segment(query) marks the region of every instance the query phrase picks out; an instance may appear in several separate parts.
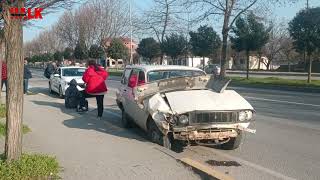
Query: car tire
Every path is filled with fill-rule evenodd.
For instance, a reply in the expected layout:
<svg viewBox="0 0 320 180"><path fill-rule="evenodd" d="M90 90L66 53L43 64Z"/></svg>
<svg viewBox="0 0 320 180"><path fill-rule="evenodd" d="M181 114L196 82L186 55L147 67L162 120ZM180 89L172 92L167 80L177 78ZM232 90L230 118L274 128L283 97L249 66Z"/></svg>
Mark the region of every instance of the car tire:
<svg viewBox="0 0 320 180"><path fill-rule="evenodd" d="M123 109L122 111L122 116L121 121L122 127L127 128L131 128L132 127L132 123L127 114Z"/></svg>
<svg viewBox="0 0 320 180"><path fill-rule="evenodd" d="M52 94L53 94L53 92L52 87L50 81L49 84L49 93Z"/></svg>
<svg viewBox="0 0 320 180"><path fill-rule="evenodd" d="M148 124L148 136L150 141L154 143L158 144L168 149L172 149L172 140L169 135L163 135L162 133L157 126L153 120L150 120Z"/></svg>
<svg viewBox="0 0 320 180"><path fill-rule="evenodd" d="M64 97L62 87L60 85L59 90L59 96L62 100Z"/></svg>
<svg viewBox="0 0 320 180"><path fill-rule="evenodd" d="M242 131L238 131L238 136L233 138L230 138L230 140L228 142L221 145L221 149L228 150L232 150L236 149L240 146L242 138L243 131L242 133Z"/></svg>

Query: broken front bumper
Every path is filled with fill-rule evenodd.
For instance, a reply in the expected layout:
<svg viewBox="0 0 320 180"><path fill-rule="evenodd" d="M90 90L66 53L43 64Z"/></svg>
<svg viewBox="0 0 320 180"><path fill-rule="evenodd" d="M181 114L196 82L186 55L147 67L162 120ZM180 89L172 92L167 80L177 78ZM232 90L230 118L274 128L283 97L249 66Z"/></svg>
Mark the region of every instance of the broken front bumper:
<svg viewBox="0 0 320 180"><path fill-rule="evenodd" d="M172 130L174 139L186 141L192 140L190 141L203 140L224 140L230 138L239 136L238 135L239 131L246 131L251 133L255 133L255 130L250 129L240 124L233 124L229 125L205 125L181 127L173 127Z"/></svg>

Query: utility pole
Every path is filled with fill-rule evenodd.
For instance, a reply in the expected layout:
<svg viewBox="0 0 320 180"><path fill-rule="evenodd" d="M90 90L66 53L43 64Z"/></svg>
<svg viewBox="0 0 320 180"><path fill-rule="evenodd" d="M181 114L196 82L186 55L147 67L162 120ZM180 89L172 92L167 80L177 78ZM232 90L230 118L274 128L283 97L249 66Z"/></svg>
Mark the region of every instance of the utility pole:
<svg viewBox="0 0 320 180"><path fill-rule="evenodd" d="M133 42L132 39L132 3L131 5L132 1L131 3L132 0L130 0L129 3L129 12L130 16L129 14L130 22L130 64L133 64L133 60L132 47Z"/></svg>

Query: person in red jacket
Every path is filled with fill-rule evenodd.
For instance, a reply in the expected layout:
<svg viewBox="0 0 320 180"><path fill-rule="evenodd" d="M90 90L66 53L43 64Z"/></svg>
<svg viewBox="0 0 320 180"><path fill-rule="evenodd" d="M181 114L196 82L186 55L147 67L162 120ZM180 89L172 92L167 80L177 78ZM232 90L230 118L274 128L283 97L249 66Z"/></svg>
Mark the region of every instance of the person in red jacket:
<svg viewBox="0 0 320 180"><path fill-rule="evenodd" d="M96 98L98 110L98 118L101 119L103 112L103 105L104 95L107 91L107 87L105 82L109 75L107 71L105 71L103 67L97 64L95 60L92 60L88 61L88 67L86 71L84 73L82 78L85 83L86 83L86 87L85 92L90 95L94 95Z"/></svg>
<svg viewBox="0 0 320 180"><path fill-rule="evenodd" d="M2 62L2 74L1 78L2 76L1 90L1 92L4 84L5 84L7 90L7 66L5 62Z"/></svg>

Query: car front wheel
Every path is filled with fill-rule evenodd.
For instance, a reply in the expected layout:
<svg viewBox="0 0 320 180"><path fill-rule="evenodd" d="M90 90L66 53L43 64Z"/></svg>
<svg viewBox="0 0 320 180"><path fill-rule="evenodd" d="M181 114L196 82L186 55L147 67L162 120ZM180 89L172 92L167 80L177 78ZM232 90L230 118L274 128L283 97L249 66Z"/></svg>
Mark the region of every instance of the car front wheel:
<svg viewBox="0 0 320 180"><path fill-rule="evenodd" d="M237 137L230 138L230 140L228 142L221 145L221 149L228 150L232 150L236 149L240 146L242 138L242 136L243 132L241 130L240 132L239 130L238 135Z"/></svg>
<svg viewBox="0 0 320 180"><path fill-rule="evenodd" d="M123 109L122 111L122 116L121 121L122 127L127 128L131 128L132 126L131 122L127 114Z"/></svg>
<svg viewBox="0 0 320 180"><path fill-rule="evenodd" d="M171 136L165 135L164 136L157 126L153 120L150 120L148 124L148 136L150 140L151 141L160 145L163 146L168 149L172 149L172 141L170 137Z"/></svg>

